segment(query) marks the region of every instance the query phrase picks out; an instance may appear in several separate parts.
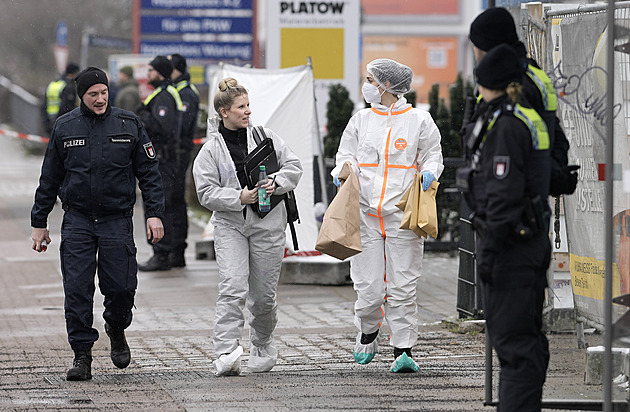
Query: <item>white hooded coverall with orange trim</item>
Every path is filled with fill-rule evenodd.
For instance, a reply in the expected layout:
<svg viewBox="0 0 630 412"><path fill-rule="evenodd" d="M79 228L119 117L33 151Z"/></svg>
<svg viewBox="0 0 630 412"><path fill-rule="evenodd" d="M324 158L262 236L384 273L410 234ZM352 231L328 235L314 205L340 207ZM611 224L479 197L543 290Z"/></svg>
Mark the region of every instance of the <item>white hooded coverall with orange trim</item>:
<svg viewBox="0 0 630 412"><path fill-rule="evenodd" d="M444 168L440 142L441 138L438 128L427 111L414 108L402 96L391 108L375 103L372 108L359 111L350 120L342 136L336 157L336 166L330 174L337 177L345 161L349 161L358 177L360 188L361 228L362 252L351 258L351 275L358 298L355 304L355 324L362 333L369 334L379 329L383 316L391 329L390 345L399 348L410 348L417 342L417 325L418 321L416 297L417 281L420 275L423 256L423 239L417 237L413 231L399 228L404 213L395 206L412 182L416 171L429 171L438 179Z"/></svg>

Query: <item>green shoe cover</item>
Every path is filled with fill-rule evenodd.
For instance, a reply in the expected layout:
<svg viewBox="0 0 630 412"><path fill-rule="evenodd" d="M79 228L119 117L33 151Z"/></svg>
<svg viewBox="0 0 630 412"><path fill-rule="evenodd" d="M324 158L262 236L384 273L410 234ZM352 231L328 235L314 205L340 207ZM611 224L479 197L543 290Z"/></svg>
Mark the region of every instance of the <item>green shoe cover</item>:
<svg viewBox="0 0 630 412"><path fill-rule="evenodd" d="M392 372L397 373L409 373L418 372L419 368L417 364L405 353L402 353L393 363L391 369Z"/></svg>
<svg viewBox="0 0 630 412"><path fill-rule="evenodd" d="M375 357L375 353L361 353L353 352L355 362L359 364L367 364L371 362L374 358Z"/></svg>

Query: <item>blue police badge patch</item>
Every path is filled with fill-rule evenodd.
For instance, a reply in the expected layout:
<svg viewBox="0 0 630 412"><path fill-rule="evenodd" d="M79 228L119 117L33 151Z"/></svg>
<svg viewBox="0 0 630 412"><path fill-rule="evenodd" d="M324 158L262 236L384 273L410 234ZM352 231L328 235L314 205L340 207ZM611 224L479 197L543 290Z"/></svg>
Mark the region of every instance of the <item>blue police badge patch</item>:
<svg viewBox="0 0 630 412"><path fill-rule="evenodd" d="M493 161L493 173L495 178L500 180L505 178L508 176L510 167L510 158L507 156L494 156Z"/></svg>
<svg viewBox="0 0 630 412"><path fill-rule="evenodd" d="M143 147L148 158L153 159L156 157L156 154L153 146L151 142L144 144Z"/></svg>

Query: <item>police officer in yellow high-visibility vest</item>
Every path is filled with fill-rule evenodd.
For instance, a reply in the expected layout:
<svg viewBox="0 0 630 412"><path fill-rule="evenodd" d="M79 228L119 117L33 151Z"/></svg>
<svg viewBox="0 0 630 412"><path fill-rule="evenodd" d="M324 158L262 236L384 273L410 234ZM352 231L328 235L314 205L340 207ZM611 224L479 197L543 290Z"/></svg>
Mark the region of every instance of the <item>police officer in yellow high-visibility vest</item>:
<svg viewBox="0 0 630 412"><path fill-rule="evenodd" d="M79 70L79 66L74 63L69 63L66 68L64 75L60 79L50 82L46 90L45 108L46 118L45 125L46 131L50 134L55 121L60 116L73 110L77 105L78 101L76 93L76 89L74 79Z"/></svg>
<svg viewBox="0 0 630 412"><path fill-rule="evenodd" d="M513 49L504 43L488 51L478 64L476 74L479 91L485 103L485 111L480 114L471 132L465 139L467 167L458 170L458 183L464 192L466 201L473 212L470 218L478 235L477 254L477 272L482 287L483 307L488 336L498 356L501 365L498 411L540 411L543 386L549 359L548 341L542 330L542 312L547 269L550 261L551 248L548 234L550 211L546 200L549 194L551 166L550 140L544 120L533 108L527 107L521 91L525 70Z"/></svg>
<svg viewBox="0 0 630 412"><path fill-rule="evenodd" d="M142 106L137 113L143 124L154 146L159 163L159 169L162 176L165 201L165 215L163 220L164 230L164 237L160 243L152 244L154 254L148 261L138 266L139 270L144 271L169 270L171 266L169 259L169 253L174 247L173 235L175 231L173 217L174 202L178 200L175 196L176 175L178 171L178 152L180 145L182 110L182 102L178 91L171 83L170 76L173 70L173 63L166 56L157 56L148 64L148 82L156 89L145 100Z"/></svg>

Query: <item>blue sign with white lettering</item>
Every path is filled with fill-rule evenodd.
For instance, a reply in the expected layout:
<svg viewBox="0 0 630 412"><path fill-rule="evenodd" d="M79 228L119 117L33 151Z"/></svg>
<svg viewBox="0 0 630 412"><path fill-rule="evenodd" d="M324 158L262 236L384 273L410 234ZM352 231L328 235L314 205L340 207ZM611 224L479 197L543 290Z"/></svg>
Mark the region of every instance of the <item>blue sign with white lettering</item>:
<svg viewBox="0 0 630 412"><path fill-rule="evenodd" d="M67 44L68 29L67 25L65 21L61 21L57 24L55 32L55 41L58 46L66 46Z"/></svg>
<svg viewBox="0 0 630 412"><path fill-rule="evenodd" d="M141 9L252 9L252 0L141 0Z"/></svg>
<svg viewBox="0 0 630 412"><path fill-rule="evenodd" d="M242 34L252 34L252 18L248 17L207 17L185 16L163 16L141 16L141 32L144 34L173 34L196 33L219 33Z"/></svg>
<svg viewBox="0 0 630 412"><path fill-rule="evenodd" d="M180 42L150 41L144 40L140 42L140 53L152 55L168 55L177 53L192 59L234 60L250 61L253 57L253 47L251 42L243 43L229 42Z"/></svg>
<svg viewBox="0 0 630 412"><path fill-rule="evenodd" d="M139 50L140 54L159 55L180 54L190 59L224 61L240 61L248 63L253 60L254 28L253 0L141 0L139 23L140 29Z"/></svg>

